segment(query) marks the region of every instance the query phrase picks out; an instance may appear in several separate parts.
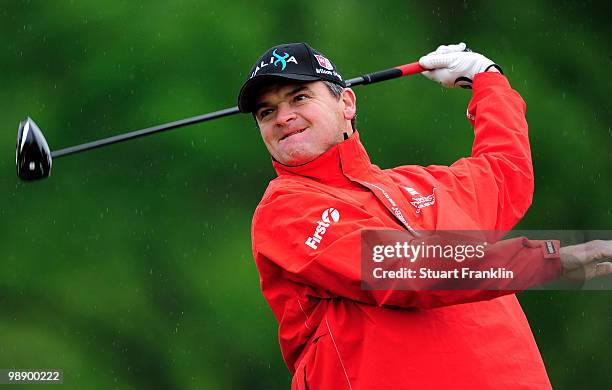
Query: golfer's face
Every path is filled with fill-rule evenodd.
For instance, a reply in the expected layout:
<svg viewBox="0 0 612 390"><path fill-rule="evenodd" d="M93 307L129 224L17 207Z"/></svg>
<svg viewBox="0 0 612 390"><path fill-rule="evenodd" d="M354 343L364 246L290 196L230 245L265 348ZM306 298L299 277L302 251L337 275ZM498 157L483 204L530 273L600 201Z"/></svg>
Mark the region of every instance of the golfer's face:
<svg viewBox="0 0 612 390"><path fill-rule="evenodd" d="M344 104L341 99L334 97L323 82L317 81L306 83L294 83L275 85L263 90L256 103L255 116L265 144L271 155L282 164L290 166L301 165L311 161L339 142L343 140L342 133L346 124L343 114Z"/></svg>

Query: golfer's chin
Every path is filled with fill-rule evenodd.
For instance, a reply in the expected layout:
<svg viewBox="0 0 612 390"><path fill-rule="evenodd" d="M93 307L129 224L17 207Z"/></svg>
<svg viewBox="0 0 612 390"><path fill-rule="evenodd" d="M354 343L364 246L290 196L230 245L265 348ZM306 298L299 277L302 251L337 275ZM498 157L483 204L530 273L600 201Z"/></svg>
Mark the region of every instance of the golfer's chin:
<svg viewBox="0 0 612 390"><path fill-rule="evenodd" d="M318 152L310 149L305 145L294 145L293 147L287 148L279 152L275 159L282 164L288 166L297 166L306 164L312 161L322 154L322 152Z"/></svg>

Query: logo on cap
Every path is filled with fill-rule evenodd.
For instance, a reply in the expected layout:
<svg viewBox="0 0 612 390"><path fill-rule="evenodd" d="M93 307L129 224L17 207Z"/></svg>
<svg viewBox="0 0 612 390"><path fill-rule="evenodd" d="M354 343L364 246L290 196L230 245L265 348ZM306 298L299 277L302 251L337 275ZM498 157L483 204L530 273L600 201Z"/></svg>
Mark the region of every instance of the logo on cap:
<svg viewBox="0 0 612 390"><path fill-rule="evenodd" d="M277 64L280 60L282 66L281 71L285 70L287 63L286 64L286 59L289 58L289 53L286 53L286 51L282 57L277 54L275 49L272 54L276 59L273 64L275 66L277 66Z"/></svg>
<svg viewBox="0 0 612 390"><path fill-rule="evenodd" d="M286 52L284 52L282 56L277 53L275 49L272 53L272 57L268 60L265 58L261 60L259 64L257 64L255 68L252 72L250 78L251 78L258 74L259 71L265 67L271 64L275 67L278 67L279 62L282 70L280 71L284 71L287 65L287 63L291 62L297 65L298 63L297 59L293 56Z"/></svg>
<svg viewBox="0 0 612 390"><path fill-rule="evenodd" d="M321 55L317 54L314 54L314 55L318 62L320 66L328 70L333 70L333 66L329 60L325 57Z"/></svg>

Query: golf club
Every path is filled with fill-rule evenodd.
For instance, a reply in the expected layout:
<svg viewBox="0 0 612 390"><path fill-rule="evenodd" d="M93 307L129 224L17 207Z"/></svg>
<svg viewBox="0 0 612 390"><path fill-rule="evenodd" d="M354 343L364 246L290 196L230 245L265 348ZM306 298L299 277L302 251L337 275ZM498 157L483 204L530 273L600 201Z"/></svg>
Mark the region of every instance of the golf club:
<svg viewBox="0 0 612 390"><path fill-rule="evenodd" d="M23 180L30 181L45 178L50 175L53 159L60 157L151 134L236 114L240 112L237 106L217 111L155 126L118 135L54 151L50 150L42 131L30 117L20 122L17 138L16 157L17 176ZM367 74L344 81L347 87L369 84L413 74L420 73L426 70L420 66L418 62L415 62Z"/></svg>

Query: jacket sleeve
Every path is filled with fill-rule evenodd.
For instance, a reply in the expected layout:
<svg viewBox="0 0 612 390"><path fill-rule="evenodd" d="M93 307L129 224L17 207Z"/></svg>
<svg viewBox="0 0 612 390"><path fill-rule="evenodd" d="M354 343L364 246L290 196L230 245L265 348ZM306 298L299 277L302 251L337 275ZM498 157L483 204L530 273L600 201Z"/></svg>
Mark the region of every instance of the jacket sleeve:
<svg viewBox="0 0 612 390"><path fill-rule="evenodd" d="M449 167L433 165L428 167L404 166L389 170L394 174L405 175L423 175L430 179L452 196L465 211L472 215L483 230L510 230L526 212L532 201L534 179L528 135L528 127L525 117L525 103L519 94L511 88L507 78L497 73L481 73L476 76L473 85L473 96L469 104L467 112L468 119L474 126L474 138L471 157L460 159Z"/></svg>
<svg viewBox="0 0 612 390"><path fill-rule="evenodd" d="M366 229L388 229L380 220L362 209L325 194L312 192L292 193L285 192L271 197L262 202L254 214L252 233L254 257L260 273L262 290L270 302L274 301L290 294L289 288L307 289L310 296L326 299L341 297L364 303L380 306L408 308L429 308L489 299L515 292L494 290L447 291L441 290L414 291L394 289L380 290L367 290L362 287L361 262L361 230ZM506 242L503 251L512 254L507 257L530 267L531 283L538 283L556 277L560 268L558 256L546 258L541 242L515 240ZM306 244L311 237L317 242L313 245ZM532 269L540 269L540 273L534 273Z"/></svg>

